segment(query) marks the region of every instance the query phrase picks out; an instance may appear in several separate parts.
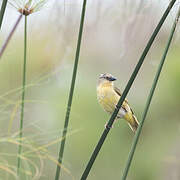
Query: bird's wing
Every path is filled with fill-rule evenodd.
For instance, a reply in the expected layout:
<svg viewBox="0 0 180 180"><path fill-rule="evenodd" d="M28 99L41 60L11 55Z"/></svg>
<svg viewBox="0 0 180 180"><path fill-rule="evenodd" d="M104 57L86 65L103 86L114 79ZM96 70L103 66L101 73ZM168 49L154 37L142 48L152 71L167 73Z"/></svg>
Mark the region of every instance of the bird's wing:
<svg viewBox="0 0 180 180"><path fill-rule="evenodd" d="M122 105L122 108L126 110L128 113L129 111L132 112L133 115L134 113L132 109L131 109L128 103L127 99L125 99ZM121 97L122 95L120 91L117 87L114 87L115 92Z"/></svg>
<svg viewBox="0 0 180 180"><path fill-rule="evenodd" d="M115 92L121 97L122 95L121 91L116 87L114 87ZM128 104L128 103L127 99L123 100Z"/></svg>

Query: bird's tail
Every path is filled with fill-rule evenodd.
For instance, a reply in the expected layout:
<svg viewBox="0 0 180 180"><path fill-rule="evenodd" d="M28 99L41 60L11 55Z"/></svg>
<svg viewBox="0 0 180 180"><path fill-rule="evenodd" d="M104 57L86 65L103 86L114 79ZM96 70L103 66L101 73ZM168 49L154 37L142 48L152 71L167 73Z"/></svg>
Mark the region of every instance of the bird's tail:
<svg viewBox="0 0 180 180"><path fill-rule="evenodd" d="M139 123L137 119L134 114L131 113L130 115L129 112L127 116L125 116L125 118L128 122L128 124L134 133L135 133L139 125Z"/></svg>

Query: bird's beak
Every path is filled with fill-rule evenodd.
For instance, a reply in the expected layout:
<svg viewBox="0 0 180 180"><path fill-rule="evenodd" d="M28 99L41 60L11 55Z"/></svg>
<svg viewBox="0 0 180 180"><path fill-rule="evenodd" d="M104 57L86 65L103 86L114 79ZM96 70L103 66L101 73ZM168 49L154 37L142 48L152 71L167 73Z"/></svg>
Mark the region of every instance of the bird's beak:
<svg viewBox="0 0 180 180"><path fill-rule="evenodd" d="M114 77L112 77L108 80L113 81L118 80Z"/></svg>

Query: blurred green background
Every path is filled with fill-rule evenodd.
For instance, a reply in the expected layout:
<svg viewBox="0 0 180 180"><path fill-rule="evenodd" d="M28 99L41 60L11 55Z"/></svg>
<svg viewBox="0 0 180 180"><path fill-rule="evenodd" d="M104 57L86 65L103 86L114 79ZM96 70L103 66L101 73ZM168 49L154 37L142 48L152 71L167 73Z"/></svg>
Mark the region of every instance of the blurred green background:
<svg viewBox="0 0 180 180"><path fill-rule="evenodd" d="M112 0L107 2L100 0L95 1L88 1L80 58L68 133L64 156L62 180L79 179L92 152L101 135L105 124L110 117L99 105L96 98L96 85L99 74L106 72L113 74L117 79L116 86L123 90L153 30L157 24L169 1L148 1L138 0L134 1L128 0L120 1ZM24 155L23 166L26 170L22 179L34 179L49 180L54 178L59 147L59 143L63 127L76 47L82 1L75 1L71 0L59 1L50 1L38 12L28 16L28 48L26 102L25 101L24 141L23 152L34 151ZM135 154L128 177L129 180L180 180L180 144L179 140L180 130L180 69L180 53L179 24L156 90ZM16 168L17 144L20 109L18 104L21 98L21 91L23 60L23 26L24 18L21 22L0 62L0 124L1 128L0 172L0 179L15 179L14 175L1 167L7 165L14 173ZM91 171L88 180L99 180L120 179L128 156L134 135L124 120L118 120L109 134ZM179 4L176 4L155 41L128 95L128 100L140 122L151 85L160 60ZM14 8L8 6L2 28L1 39L2 44L19 15ZM41 146L45 147L33 151L32 146L37 148Z"/></svg>

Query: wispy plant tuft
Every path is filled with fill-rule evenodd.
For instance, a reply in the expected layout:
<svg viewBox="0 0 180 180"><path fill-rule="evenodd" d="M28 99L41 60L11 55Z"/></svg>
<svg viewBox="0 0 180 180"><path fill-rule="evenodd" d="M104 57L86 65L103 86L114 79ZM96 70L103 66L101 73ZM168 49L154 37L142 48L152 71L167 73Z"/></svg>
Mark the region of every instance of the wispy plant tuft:
<svg viewBox="0 0 180 180"><path fill-rule="evenodd" d="M41 10L47 1L48 0L13 0L15 1L11 0L8 2L21 13L21 14L26 15L26 16L38 11Z"/></svg>
<svg viewBox="0 0 180 180"><path fill-rule="evenodd" d="M21 20L23 15L27 16L31 14L40 10L44 5L47 1L48 0L13 0L10 1L8 1L10 5L11 5L18 10L17 11L21 14L20 15L17 19L14 25L7 38L2 46L2 48L0 50L0 58L1 58L8 44ZM3 13L2 15L4 9L4 5L2 3L2 8L0 16L0 22L1 20L1 15L3 18ZM0 23L2 23L1 21Z"/></svg>
<svg viewBox="0 0 180 180"><path fill-rule="evenodd" d="M19 131L12 134L7 135L9 136L4 135L0 137L0 144L1 148L4 143L11 145L14 149L18 144L22 146L24 150L20 156L22 162L23 160L24 167L21 167L19 170L21 177L18 177L16 172L17 168L13 163L13 160L17 157L17 154L13 152L0 152L0 171L2 176L2 172L8 176L8 175L15 178L13 179L38 179L42 178L43 175L44 177L43 171L46 160L50 161L56 165L60 165L56 159L48 150L48 148L60 142L63 139L59 138L57 140L57 133L56 131L43 133L45 132L39 132L39 128L37 133L36 130L34 134L30 133L30 134L23 137L20 142L18 136L20 132ZM73 175L69 169L63 166L62 167L62 168L70 178L70 179L74 179ZM68 137L79 131L75 130L68 133ZM47 135L49 136L50 135L52 139L51 140L47 142ZM34 126L33 124L29 124L27 129L31 128L30 129ZM39 139L42 145L38 145L37 142ZM42 140L45 140L46 138L46 143L42 143ZM51 134L52 135L53 133L54 137L52 138ZM12 162L7 160L11 159L12 161Z"/></svg>

